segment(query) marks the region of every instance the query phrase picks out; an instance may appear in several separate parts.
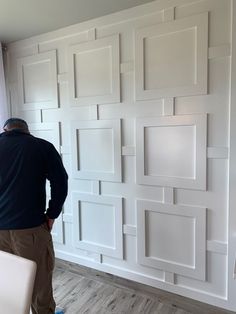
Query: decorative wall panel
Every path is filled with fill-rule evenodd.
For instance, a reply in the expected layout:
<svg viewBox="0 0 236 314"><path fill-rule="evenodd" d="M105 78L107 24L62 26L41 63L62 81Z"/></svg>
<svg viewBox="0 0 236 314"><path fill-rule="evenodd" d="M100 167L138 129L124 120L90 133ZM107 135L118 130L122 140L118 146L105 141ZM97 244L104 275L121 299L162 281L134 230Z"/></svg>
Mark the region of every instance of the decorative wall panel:
<svg viewBox="0 0 236 314"><path fill-rule="evenodd" d="M72 151L73 171L73 175L75 178L86 179L110 181L121 181L121 135L120 120L100 120L96 121L88 121L72 122L71 128L72 132Z"/></svg>
<svg viewBox="0 0 236 314"><path fill-rule="evenodd" d="M120 77L119 44L119 35L116 35L76 45L69 48L69 83L70 100L72 105L85 105L98 104L115 103L120 101Z"/></svg>
<svg viewBox="0 0 236 314"><path fill-rule="evenodd" d="M137 183L141 184L188 188L189 189L206 189L206 140L207 136L206 119L206 115L183 115L181 116L174 116L151 118L144 118L136 119L136 147L137 151L136 164Z"/></svg>
<svg viewBox="0 0 236 314"><path fill-rule="evenodd" d="M205 266L206 262L205 258L206 242L206 208L165 204L142 200L137 200L137 252L138 262L144 265L195 278L205 280Z"/></svg>
<svg viewBox="0 0 236 314"><path fill-rule="evenodd" d="M123 246L122 223L123 220L122 215L122 198L116 197L98 195L82 194L74 191L72 195L73 203L73 210L74 224L73 228L74 232L74 243L76 247L82 249L102 254L119 258L123 258Z"/></svg>
<svg viewBox="0 0 236 314"><path fill-rule="evenodd" d="M57 74L57 60L56 51L51 51L42 53L22 58L19 58L17 63L18 73L19 90L20 104L23 110L27 110L49 108L57 108L58 106Z"/></svg>
<svg viewBox="0 0 236 314"><path fill-rule="evenodd" d="M206 94L207 90L207 69L208 47L208 19L207 12L199 15L189 17L136 30L135 45L135 78L136 100L140 100L189 95Z"/></svg>

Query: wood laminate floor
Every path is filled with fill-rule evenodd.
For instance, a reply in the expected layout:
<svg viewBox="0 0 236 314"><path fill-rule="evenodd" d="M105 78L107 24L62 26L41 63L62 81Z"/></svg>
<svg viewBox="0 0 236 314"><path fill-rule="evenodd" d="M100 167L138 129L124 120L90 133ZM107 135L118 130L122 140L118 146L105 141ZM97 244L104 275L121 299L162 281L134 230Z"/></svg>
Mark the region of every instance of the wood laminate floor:
<svg viewBox="0 0 236 314"><path fill-rule="evenodd" d="M111 313L118 314L190 314L224 314L233 312L226 311L189 299L169 293L124 279L71 263L57 260L54 275L53 286L54 284L54 296L58 305L64 309L66 314L83 314L87 313L94 314L107 314Z"/></svg>

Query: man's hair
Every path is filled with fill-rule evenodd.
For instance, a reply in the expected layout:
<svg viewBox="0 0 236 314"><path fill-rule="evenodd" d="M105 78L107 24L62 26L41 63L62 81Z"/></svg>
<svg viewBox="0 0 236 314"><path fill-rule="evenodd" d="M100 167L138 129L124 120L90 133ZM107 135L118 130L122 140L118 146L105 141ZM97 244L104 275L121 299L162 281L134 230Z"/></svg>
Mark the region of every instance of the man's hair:
<svg viewBox="0 0 236 314"><path fill-rule="evenodd" d="M17 118L11 118L7 120L6 121L3 126L3 129L6 130L10 130L19 129L24 131L28 131L28 127L27 123L23 119Z"/></svg>

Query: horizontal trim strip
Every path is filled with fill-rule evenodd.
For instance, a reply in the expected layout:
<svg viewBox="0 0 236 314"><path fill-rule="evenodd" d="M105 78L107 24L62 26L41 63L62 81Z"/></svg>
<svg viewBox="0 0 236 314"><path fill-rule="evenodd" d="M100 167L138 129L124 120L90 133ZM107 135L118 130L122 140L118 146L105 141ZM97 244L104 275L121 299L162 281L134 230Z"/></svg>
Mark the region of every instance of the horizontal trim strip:
<svg viewBox="0 0 236 314"><path fill-rule="evenodd" d="M207 251L224 255L227 255L228 246L226 242L216 241L212 240L208 240L207 243ZM136 236L137 234L136 226L134 225L125 225L124 223L123 228L123 233L127 235Z"/></svg>
<svg viewBox="0 0 236 314"><path fill-rule="evenodd" d="M136 150L135 146L123 146L122 149L122 156L135 156L136 154Z"/></svg>
<svg viewBox="0 0 236 314"><path fill-rule="evenodd" d="M208 51L208 58L211 59L215 58L226 57L231 55L231 46L229 43L228 45L224 45L220 46L210 47Z"/></svg>
<svg viewBox="0 0 236 314"><path fill-rule="evenodd" d="M207 156L208 158L217 159L228 159L229 151L227 147L208 147L207 150Z"/></svg>

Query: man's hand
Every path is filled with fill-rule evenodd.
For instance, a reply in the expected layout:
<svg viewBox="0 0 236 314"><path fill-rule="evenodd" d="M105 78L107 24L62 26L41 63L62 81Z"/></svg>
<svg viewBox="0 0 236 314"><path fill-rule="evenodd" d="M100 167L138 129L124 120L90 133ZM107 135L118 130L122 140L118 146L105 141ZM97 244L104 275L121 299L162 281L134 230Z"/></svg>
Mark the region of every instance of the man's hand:
<svg viewBox="0 0 236 314"><path fill-rule="evenodd" d="M51 232L55 219L50 219L48 216L46 221L48 229L50 232Z"/></svg>

